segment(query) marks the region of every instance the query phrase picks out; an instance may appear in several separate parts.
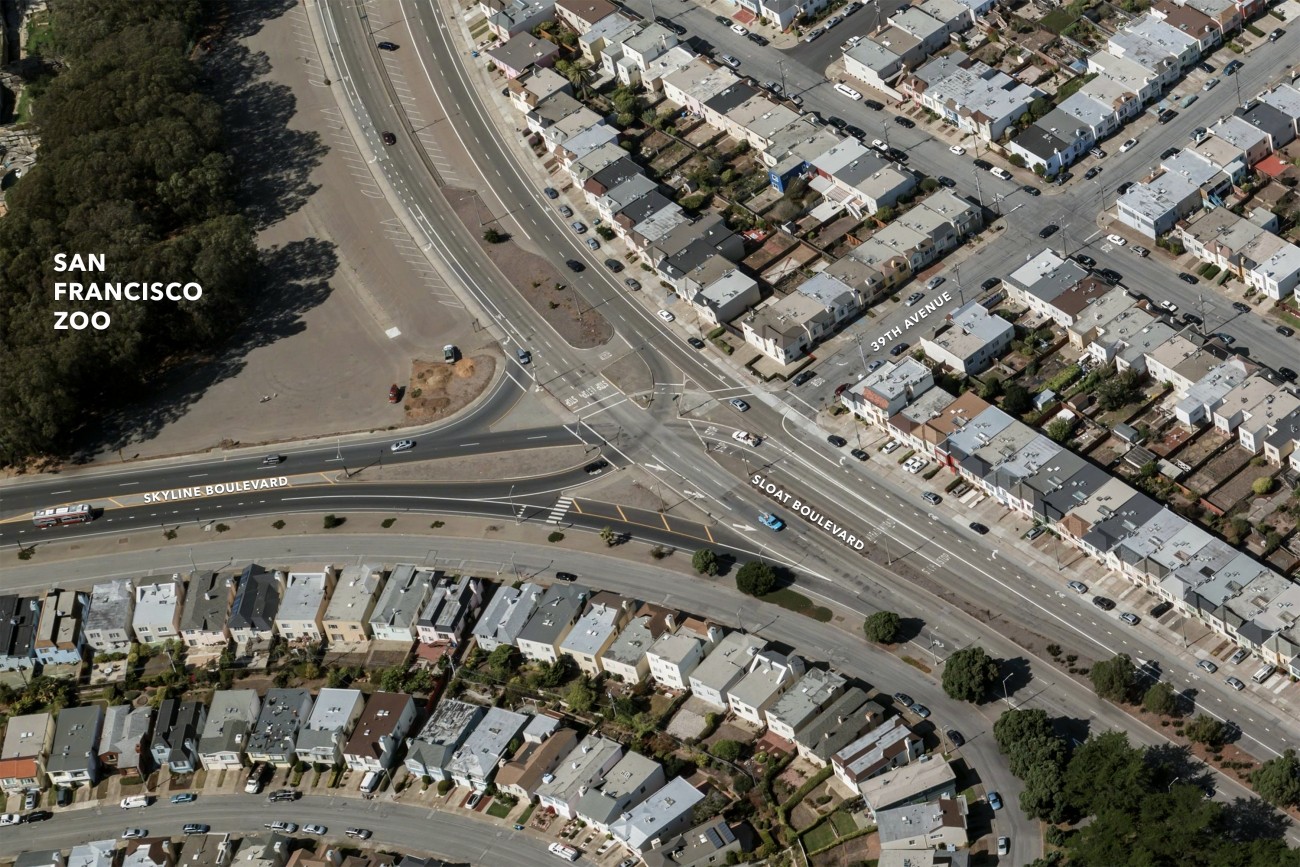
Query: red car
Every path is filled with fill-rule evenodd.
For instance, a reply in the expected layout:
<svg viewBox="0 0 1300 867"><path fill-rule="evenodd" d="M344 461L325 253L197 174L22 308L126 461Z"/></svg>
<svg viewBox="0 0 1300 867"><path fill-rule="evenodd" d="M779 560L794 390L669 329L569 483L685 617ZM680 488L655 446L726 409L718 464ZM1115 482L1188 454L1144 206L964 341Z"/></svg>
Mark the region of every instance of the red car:
<svg viewBox="0 0 1300 867"><path fill-rule="evenodd" d="M391 403L397 403L399 400L400 392L397 384L392 384L388 394L388 401Z"/></svg>

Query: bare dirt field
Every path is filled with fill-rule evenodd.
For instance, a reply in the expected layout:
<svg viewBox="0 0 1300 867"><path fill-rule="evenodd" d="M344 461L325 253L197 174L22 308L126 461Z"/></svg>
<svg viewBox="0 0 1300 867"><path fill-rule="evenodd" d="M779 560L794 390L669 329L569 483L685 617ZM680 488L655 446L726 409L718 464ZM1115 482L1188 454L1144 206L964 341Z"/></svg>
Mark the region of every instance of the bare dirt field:
<svg viewBox="0 0 1300 867"><path fill-rule="evenodd" d="M418 425L440 420L458 412L480 395L491 384L498 360L488 353L471 357L464 357L451 364L441 361L426 361L418 360L413 363L409 386L405 394L404 406L408 425Z"/></svg>

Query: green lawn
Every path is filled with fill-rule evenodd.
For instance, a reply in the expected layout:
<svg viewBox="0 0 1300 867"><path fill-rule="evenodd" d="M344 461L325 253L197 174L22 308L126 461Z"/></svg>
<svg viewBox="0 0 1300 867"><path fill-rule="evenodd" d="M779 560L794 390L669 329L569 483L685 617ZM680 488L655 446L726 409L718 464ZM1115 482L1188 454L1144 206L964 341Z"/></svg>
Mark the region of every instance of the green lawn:
<svg viewBox="0 0 1300 867"><path fill-rule="evenodd" d="M1058 35L1077 20L1078 15L1068 8L1057 8L1041 18L1040 23L1044 28Z"/></svg>
<svg viewBox="0 0 1300 867"><path fill-rule="evenodd" d="M53 56L53 32L49 22L49 12L40 14L35 14L29 19L27 39L25 49L27 55Z"/></svg>
<svg viewBox="0 0 1300 867"><path fill-rule="evenodd" d="M857 825L851 815L841 810L838 810L830 816L830 822L841 837L852 833L857 830Z"/></svg>
<svg viewBox="0 0 1300 867"><path fill-rule="evenodd" d="M827 821L821 823L804 834L803 841L805 849L809 851L816 851L832 845L837 841L838 837L831 822Z"/></svg>
<svg viewBox="0 0 1300 867"><path fill-rule="evenodd" d="M505 819L509 814L514 806L503 801L499 800L493 800L486 811L488 815L498 818Z"/></svg>
<svg viewBox="0 0 1300 867"><path fill-rule="evenodd" d="M524 812L516 821L520 824L526 824L528 820L531 816L536 806L535 802L530 804Z"/></svg>

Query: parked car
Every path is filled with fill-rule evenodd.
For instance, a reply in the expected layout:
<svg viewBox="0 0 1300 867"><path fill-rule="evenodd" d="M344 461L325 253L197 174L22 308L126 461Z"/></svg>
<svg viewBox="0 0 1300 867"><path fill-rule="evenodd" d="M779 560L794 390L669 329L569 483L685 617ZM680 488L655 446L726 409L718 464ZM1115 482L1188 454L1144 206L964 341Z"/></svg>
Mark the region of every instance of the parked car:
<svg viewBox="0 0 1300 867"><path fill-rule="evenodd" d="M1133 187L1135 182L1123 182L1117 189L1117 194L1122 195L1126 192Z"/></svg>
<svg viewBox="0 0 1300 867"><path fill-rule="evenodd" d="M912 698L907 693L897 692L893 694L894 700L899 704L905 707L909 707L914 703Z"/></svg>
<svg viewBox="0 0 1300 867"><path fill-rule="evenodd" d="M1186 272L1179 272L1178 277L1181 281L1190 285L1194 285L1199 282L1198 278Z"/></svg>
<svg viewBox="0 0 1300 867"><path fill-rule="evenodd" d="M864 450L859 448L855 448L850 451L851 456L860 461L865 461L869 459L869 454Z"/></svg>
<svg viewBox="0 0 1300 867"><path fill-rule="evenodd" d="M894 345L890 350L890 355L896 357L906 352L910 345L908 342L901 342Z"/></svg>
<svg viewBox="0 0 1300 867"><path fill-rule="evenodd" d="M170 801L173 804L183 804L193 802L197 800L197 794L190 792L188 793L182 793L171 796Z"/></svg>
<svg viewBox="0 0 1300 867"><path fill-rule="evenodd" d="M1000 856L1004 856L1009 854L1010 844L1010 839L1006 836L1000 836L997 840L997 854Z"/></svg>
<svg viewBox="0 0 1300 867"><path fill-rule="evenodd" d="M729 401L729 404L739 412L745 412L749 410L750 406L747 402L739 398L734 398Z"/></svg>
<svg viewBox="0 0 1300 867"><path fill-rule="evenodd" d="M1003 803L998 792L992 791L987 794L987 801L990 807L995 811L1001 810L1003 806Z"/></svg>
<svg viewBox="0 0 1300 867"><path fill-rule="evenodd" d="M1283 36L1285 35L1285 31L1280 28L1276 28L1268 34L1268 42L1275 42Z"/></svg>
<svg viewBox="0 0 1300 867"><path fill-rule="evenodd" d="M1123 278L1121 273L1109 268L1101 268L1098 272L1105 279L1112 284L1120 282Z"/></svg>
<svg viewBox="0 0 1300 867"><path fill-rule="evenodd" d="M1090 180L1094 178L1102 172L1102 168L1098 166L1093 166L1086 171L1084 175L1084 180Z"/></svg>
<svg viewBox="0 0 1300 867"><path fill-rule="evenodd" d="M654 19L657 23L673 32L680 37L688 32L686 27L663 16L658 16Z"/></svg>
<svg viewBox="0 0 1300 867"><path fill-rule="evenodd" d="M675 316L669 311L660 309L657 313L658 317L665 322L672 322L675 320Z"/></svg>
<svg viewBox="0 0 1300 867"><path fill-rule="evenodd" d="M246 793L252 794L256 794L260 793L267 772L270 767L264 762L257 762L252 767L249 772L244 789Z"/></svg>
<svg viewBox="0 0 1300 867"><path fill-rule="evenodd" d="M572 218L574 213L572 208L567 205L562 205L558 207L558 211L563 217L568 218Z"/></svg>
<svg viewBox="0 0 1300 867"><path fill-rule="evenodd" d="M1207 62L1203 62L1198 65L1198 69L1209 74L1213 73L1217 70L1215 66Z"/></svg>
<svg viewBox="0 0 1300 867"><path fill-rule="evenodd" d="M733 69L738 68L741 64L740 60L729 54L724 54L720 56L721 62Z"/></svg>
<svg viewBox="0 0 1300 867"><path fill-rule="evenodd" d="M1173 603L1168 601L1163 601L1150 608L1149 615L1157 618L1163 615L1173 608Z"/></svg>
<svg viewBox="0 0 1300 867"><path fill-rule="evenodd" d="M555 576L556 580L572 583L577 580L576 574L565 571L556 571Z"/></svg>
<svg viewBox="0 0 1300 867"><path fill-rule="evenodd" d="M799 386L814 378L815 374L812 370L805 370L795 376L792 381L793 385Z"/></svg>
<svg viewBox="0 0 1300 867"><path fill-rule="evenodd" d="M769 40L760 34L753 32L748 32L745 37L750 41L762 47L769 44Z"/></svg>
<svg viewBox="0 0 1300 867"><path fill-rule="evenodd" d="M1120 614L1121 620L1130 625L1135 626L1139 624L1140 619L1137 615L1127 612Z"/></svg>
<svg viewBox="0 0 1300 867"><path fill-rule="evenodd" d="M1183 322L1188 324L1203 325L1203 319L1198 315L1190 312L1186 312L1182 314L1181 318Z"/></svg>
<svg viewBox="0 0 1300 867"><path fill-rule="evenodd" d="M1040 238L1047 239L1059 231L1059 226L1056 224L1048 224L1041 229L1038 234Z"/></svg>
<svg viewBox="0 0 1300 867"><path fill-rule="evenodd" d="M624 285L631 291L638 291L643 287L638 280L629 277L624 279Z"/></svg>
<svg viewBox="0 0 1300 867"><path fill-rule="evenodd" d="M483 797L483 792L476 792L471 795L466 803L466 807L471 810L475 809L481 802Z"/></svg>
<svg viewBox="0 0 1300 867"><path fill-rule="evenodd" d="M935 493L926 491L922 495L924 500L931 505L939 505L942 501L942 497Z"/></svg>
<svg viewBox="0 0 1300 867"><path fill-rule="evenodd" d="M992 164L987 161L980 158L973 159L973 165L978 169L986 171L992 168Z"/></svg>
<svg viewBox="0 0 1300 867"><path fill-rule="evenodd" d="M1158 306L1162 309L1170 313L1173 313L1177 311L1178 307L1175 303L1166 299L1159 302Z"/></svg>
<svg viewBox="0 0 1300 867"><path fill-rule="evenodd" d="M1232 664L1238 664L1246 659L1249 655L1249 651L1243 648L1240 648L1230 657L1229 662Z"/></svg>
<svg viewBox="0 0 1300 867"><path fill-rule="evenodd" d="M600 244L597 238L592 237L586 239L584 243L587 247L593 251L599 250Z"/></svg>
<svg viewBox="0 0 1300 867"><path fill-rule="evenodd" d="M291 834L297 832L299 826L294 822L276 821L264 825L265 829L277 832Z"/></svg>
<svg viewBox="0 0 1300 867"><path fill-rule="evenodd" d="M1135 245L1132 249L1133 252L1140 257L1145 258L1149 256L1149 250L1141 245Z"/></svg>
<svg viewBox="0 0 1300 867"><path fill-rule="evenodd" d="M704 349L705 345L704 341L697 337L691 336L693 337L688 337L686 343L696 349Z"/></svg>
<svg viewBox="0 0 1300 867"><path fill-rule="evenodd" d="M372 830L361 828L349 828L345 831L345 835L351 838L363 840L371 839L372 835Z"/></svg>
<svg viewBox="0 0 1300 867"><path fill-rule="evenodd" d="M327 827L317 824L307 824L302 827L302 832L309 835L322 836L326 835L328 831Z"/></svg>
<svg viewBox="0 0 1300 867"><path fill-rule="evenodd" d="M918 703L914 703L909 708L909 710L921 719L928 719L931 715L931 711L925 706Z"/></svg>
<svg viewBox="0 0 1300 867"><path fill-rule="evenodd" d="M956 181L950 177L944 176L939 176L937 179L941 186L948 188L954 188L956 185Z"/></svg>
<svg viewBox="0 0 1300 867"><path fill-rule="evenodd" d="M1032 196L1036 197L1041 195L1041 191L1032 185L1026 184L1021 186L1021 190Z"/></svg>
<svg viewBox="0 0 1300 867"><path fill-rule="evenodd" d="M581 221L573 221L570 225L571 229L577 234L583 234L587 232L587 226Z"/></svg>
<svg viewBox="0 0 1300 867"><path fill-rule="evenodd" d="M1205 82L1202 87L1202 90L1206 92L1213 90L1220 83L1220 79L1216 77L1212 77Z"/></svg>
<svg viewBox="0 0 1300 867"><path fill-rule="evenodd" d="M28 813L23 817L23 821L28 824L38 822L45 821L53 817L53 813L48 810L35 810Z"/></svg>
<svg viewBox="0 0 1300 867"><path fill-rule="evenodd" d="M1056 176L1055 184L1059 186L1064 184L1073 179L1073 174L1068 171L1064 171Z"/></svg>
<svg viewBox="0 0 1300 867"><path fill-rule="evenodd" d="M903 116L895 116L894 120L899 125L910 130L916 126L915 122L908 118Z"/></svg>
<svg viewBox="0 0 1300 867"><path fill-rule="evenodd" d="M202 823L186 823L182 828L183 834L187 836L202 834L207 834L210 830L210 826Z"/></svg>
<svg viewBox="0 0 1300 867"><path fill-rule="evenodd" d="M847 441L844 437L834 434L829 434L827 438L828 443L838 448L841 448L847 445Z"/></svg>
<svg viewBox="0 0 1300 867"><path fill-rule="evenodd" d="M932 290L943 284L946 278L942 276L935 276L926 281L926 288Z"/></svg>
<svg viewBox="0 0 1300 867"><path fill-rule="evenodd" d="M147 836L147 829L139 828L128 828L122 833L121 838L125 840L134 839L141 839Z"/></svg>
<svg viewBox="0 0 1300 867"><path fill-rule="evenodd" d="M269 803L282 802L290 802L299 798L301 794L297 789L285 788L274 791L269 794L267 799Z"/></svg>
<svg viewBox="0 0 1300 867"><path fill-rule="evenodd" d="M1200 660L1197 664L1198 668L1212 674L1218 671L1218 665L1209 660Z"/></svg>
<svg viewBox="0 0 1300 867"><path fill-rule="evenodd" d="M1166 109L1159 112L1157 119L1158 124L1165 124L1173 120L1178 116L1178 112L1172 109Z"/></svg>
<svg viewBox="0 0 1300 867"><path fill-rule="evenodd" d="M1126 152L1134 148L1140 141L1136 138L1131 138L1123 142L1120 148L1120 153Z"/></svg>
<svg viewBox="0 0 1300 867"><path fill-rule="evenodd" d="M875 111L881 111L885 109L885 105L876 100L867 98L863 102L864 106Z"/></svg>
<svg viewBox="0 0 1300 867"><path fill-rule="evenodd" d="M946 736L955 748L959 748L963 746L965 742L964 736L958 730L950 729L945 732Z"/></svg>
<svg viewBox="0 0 1300 867"><path fill-rule="evenodd" d="M1092 601L1095 606L1105 611L1111 611L1115 606L1115 602L1107 597L1098 595L1093 597Z"/></svg>
<svg viewBox="0 0 1300 867"><path fill-rule="evenodd" d="M29 789L24 793L23 810L32 810L37 806L39 795L38 791Z"/></svg>
<svg viewBox="0 0 1300 867"><path fill-rule="evenodd" d="M9 826L21 824L22 819L20 815L15 813L5 813L0 815L0 826Z"/></svg>
<svg viewBox="0 0 1300 867"><path fill-rule="evenodd" d="M548 186L543 188L543 192L546 197L553 200L558 198L559 194L557 190L552 187Z"/></svg>
<svg viewBox="0 0 1300 867"><path fill-rule="evenodd" d="M1046 532L1046 528L1041 525L1036 525L1025 534L1025 539L1032 542L1034 540L1038 538Z"/></svg>
<svg viewBox="0 0 1300 867"><path fill-rule="evenodd" d="M1089 153L1095 158L1100 159L1104 158L1107 154L1103 149L1097 146L1095 146L1090 149Z"/></svg>
<svg viewBox="0 0 1300 867"><path fill-rule="evenodd" d="M990 277L983 281L981 285L981 290L987 292L998 286L1001 281L1001 279L997 277Z"/></svg>
<svg viewBox="0 0 1300 867"><path fill-rule="evenodd" d="M1240 691L1244 689L1244 683L1239 679L1233 676L1229 676L1225 681L1226 685L1237 691Z"/></svg>
<svg viewBox="0 0 1300 867"><path fill-rule="evenodd" d="M71 805L73 801L73 793L71 788L66 786L57 786L55 789L57 806L62 807L66 807Z"/></svg>
<svg viewBox="0 0 1300 867"><path fill-rule="evenodd" d="M1275 327L1275 332L1285 337L1289 337L1294 336L1295 332L1294 328L1284 325L1279 325Z"/></svg>
<svg viewBox="0 0 1300 867"><path fill-rule="evenodd" d="M1293 382L1297 379L1297 375L1296 371L1288 367L1282 366L1277 369L1278 376L1285 381L1289 382Z"/></svg>
<svg viewBox="0 0 1300 867"><path fill-rule="evenodd" d="M989 532L989 528L984 524L977 522L972 522L968 525L970 529L978 534L983 535L987 534Z"/></svg>
<svg viewBox="0 0 1300 867"><path fill-rule="evenodd" d="M1123 237L1114 233L1106 235L1106 240L1110 243L1121 247L1127 245L1127 240Z"/></svg>
<svg viewBox="0 0 1300 867"><path fill-rule="evenodd" d="M1244 66L1244 63L1238 60L1231 60L1224 68L1224 75L1233 75Z"/></svg>
<svg viewBox="0 0 1300 867"><path fill-rule="evenodd" d="M1086 594L1088 591L1088 586L1082 582L1075 580L1071 580L1067 585L1070 589L1079 594Z"/></svg>

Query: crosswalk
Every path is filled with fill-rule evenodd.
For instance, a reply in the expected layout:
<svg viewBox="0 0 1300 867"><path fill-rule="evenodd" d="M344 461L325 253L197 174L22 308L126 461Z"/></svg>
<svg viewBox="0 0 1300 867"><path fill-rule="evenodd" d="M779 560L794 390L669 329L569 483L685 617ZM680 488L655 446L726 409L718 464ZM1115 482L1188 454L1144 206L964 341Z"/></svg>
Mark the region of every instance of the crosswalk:
<svg viewBox="0 0 1300 867"><path fill-rule="evenodd" d="M570 497L560 497L547 518L547 523L558 525L571 507L574 499Z"/></svg>

